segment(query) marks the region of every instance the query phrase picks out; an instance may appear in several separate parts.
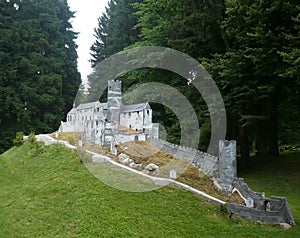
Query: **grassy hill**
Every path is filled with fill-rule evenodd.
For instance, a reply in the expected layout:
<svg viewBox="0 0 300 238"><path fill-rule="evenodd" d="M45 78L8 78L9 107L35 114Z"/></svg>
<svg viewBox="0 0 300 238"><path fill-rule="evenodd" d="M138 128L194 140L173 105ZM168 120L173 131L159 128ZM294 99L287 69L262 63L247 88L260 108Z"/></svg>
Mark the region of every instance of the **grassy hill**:
<svg viewBox="0 0 300 238"><path fill-rule="evenodd" d="M159 237L297 237L300 233L299 225L288 231L278 227L266 225L261 225L239 219L229 219L227 215L221 213L218 208L185 191L170 187L144 193L132 193L116 190L102 183L91 174L80 161L76 153L65 149L58 145L43 147L40 154L36 155L32 148L26 142L23 146L11 149L0 156L0 237ZM300 154L292 154L281 158L272 166L263 163L258 169L249 171L242 174L248 184L257 191L265 191L267 195L276 195L287 196L296 222L300 225ZM284 165L283 161L287 161L290 165L283 169Z"/></svg>

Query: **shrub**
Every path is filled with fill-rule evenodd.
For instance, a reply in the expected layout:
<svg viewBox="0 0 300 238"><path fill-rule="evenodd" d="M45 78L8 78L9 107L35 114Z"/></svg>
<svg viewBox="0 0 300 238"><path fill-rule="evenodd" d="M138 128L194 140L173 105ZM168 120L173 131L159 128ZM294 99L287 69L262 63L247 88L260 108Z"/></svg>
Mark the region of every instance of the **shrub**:
<svg viewBox="0 0 300 238"><path fill-rule="evenodd" d="M24 141L23 139L24 133L22 132L18 132L17 131L16 136L13 140L13 144L16 146L20 146L23 145Z"/></svg>
<svg viewBox="0 0 300 238"><path fill-rule="evenodd" d="M32 149L34 146L34 144L36 141L35 133L33 132L31 132L28 137L28 140L31 145Z"/></svg>

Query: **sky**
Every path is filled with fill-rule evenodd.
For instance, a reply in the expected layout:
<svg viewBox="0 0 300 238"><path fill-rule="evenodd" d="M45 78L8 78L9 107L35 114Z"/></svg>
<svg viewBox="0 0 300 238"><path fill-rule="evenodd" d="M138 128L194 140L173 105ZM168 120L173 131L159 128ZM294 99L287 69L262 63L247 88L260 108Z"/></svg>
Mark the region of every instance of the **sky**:
<svg viewBox="0 0 300 238"><path fill-rule="evenodd" d="M81 74L82 80L85 81L88 75L92 72L91 65L89 61L91 57L90 54L90 48L93 43L96 39L93 35L94 35L94 30L97 26L97 20L105 10L105 6L107 6L108 0L68 0L69 5L71 10L75 12L75 18L71 19L72 26L74 31L79 33L78 38L76 41L78 47L77 51L78 55L78 70Z"/></svg>

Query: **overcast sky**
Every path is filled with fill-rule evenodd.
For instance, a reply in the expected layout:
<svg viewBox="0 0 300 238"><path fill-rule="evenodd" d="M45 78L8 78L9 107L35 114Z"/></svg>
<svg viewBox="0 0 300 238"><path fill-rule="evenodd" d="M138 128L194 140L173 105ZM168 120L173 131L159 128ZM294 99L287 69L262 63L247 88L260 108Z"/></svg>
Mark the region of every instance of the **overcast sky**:
<svg viewBox="0 0 300 238"><path fill-rule="evenodd" d="M78 60L78 69L81 74L82 79L85 80L87 76L91 71L90 62L88 61L90 58L90 48L92 44L95 40L94 34L94 30L97 26L97 20L101 15L101 13L105 11L105 6L107 6L108 0L68 0L71 11L76 11L75 18L72 19L72 23L74 31L79 33L78 39L76 41L78 47L77 51L79 59Z"/></svg>

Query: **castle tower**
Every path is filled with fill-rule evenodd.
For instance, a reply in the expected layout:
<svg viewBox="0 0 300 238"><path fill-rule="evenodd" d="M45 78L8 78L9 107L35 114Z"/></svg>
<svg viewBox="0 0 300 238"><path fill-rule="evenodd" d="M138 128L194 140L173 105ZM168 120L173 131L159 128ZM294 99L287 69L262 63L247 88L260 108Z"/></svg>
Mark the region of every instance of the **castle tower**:
<svg viewBox="0 0 300 238"><path fill-rule="evenodd" d="M122 104L121 84L121 81L115 80L109 80L108 83L108 111L107 120L110 124L111 123L119 125L120 121L120 112Z"/></svg>
<svg viewBox="0 0 300 238"><path fill-rule="evenodd" d="M108 108L107 117L107 121L105 126L104 139L104 146L108 146L110 148L111 152L115 153L115 148L116 138L118 133L118 129L120 121L120 113L122 105L121 90L121 81L113 80L109 80L108 83L108 99L107 104Z"/></svg>

